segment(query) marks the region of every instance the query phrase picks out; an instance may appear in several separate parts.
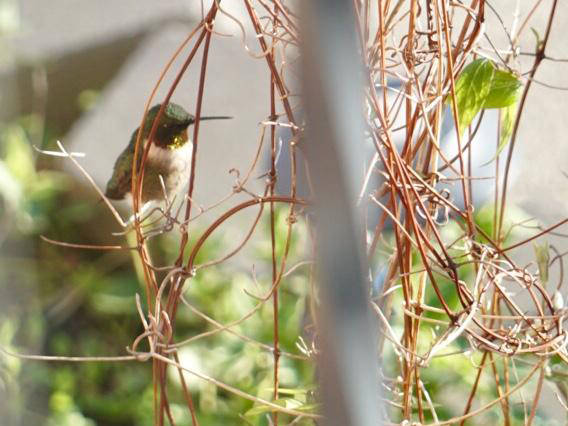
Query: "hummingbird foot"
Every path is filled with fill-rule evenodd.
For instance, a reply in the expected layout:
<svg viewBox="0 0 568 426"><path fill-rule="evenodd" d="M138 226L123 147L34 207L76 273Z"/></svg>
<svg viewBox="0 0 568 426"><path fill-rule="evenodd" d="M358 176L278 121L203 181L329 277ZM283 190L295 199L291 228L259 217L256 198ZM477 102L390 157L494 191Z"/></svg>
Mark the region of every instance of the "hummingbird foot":
<svg viewBox="0 0 568 426"><path fill-rule="evenodd" d="M127 226L133 226L135 222L137 219L141 223L145 221L152 213L153 212L149 212L150 209L154 203L153 201L148 201L142 205L138 212L130 216L130 217L127 222L126 221ZM147 215L145 214L150 213Z"/></svg>
<svg viewBox="0 0 568 426"><path fill-rule="evenodd" d="M130 216L129 219L124 222L124 230L120 232L111 233L115 236L120 236L128 234L129 232L133 230L137 221L141 224L149 218L154 212L154 210L149 211L154 203L152 200L148 202L144 203L137 213Z"/></svg>

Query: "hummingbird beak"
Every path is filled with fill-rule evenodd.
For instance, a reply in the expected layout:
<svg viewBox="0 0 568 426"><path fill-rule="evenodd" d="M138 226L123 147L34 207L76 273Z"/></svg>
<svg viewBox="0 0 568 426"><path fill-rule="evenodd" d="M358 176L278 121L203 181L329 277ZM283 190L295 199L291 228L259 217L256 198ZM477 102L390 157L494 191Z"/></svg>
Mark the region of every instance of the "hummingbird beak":
<svg viewBox="0 0 568 426"><path fill-rule="evenodd" d="M201 116L199 121L210 120L218 120L231 119L234 117L228 116ZM187 127L195 123L196 120L194 116L190 116L188 120L184 122L184 126Z"/></svg>
<svg viewBox="0 0 568 426"><path fill-rule="evenodd" d="M209 120L218 120L231 119L234 117L230 116L202 116L201 118L200 116L200 121Z"/></svg>

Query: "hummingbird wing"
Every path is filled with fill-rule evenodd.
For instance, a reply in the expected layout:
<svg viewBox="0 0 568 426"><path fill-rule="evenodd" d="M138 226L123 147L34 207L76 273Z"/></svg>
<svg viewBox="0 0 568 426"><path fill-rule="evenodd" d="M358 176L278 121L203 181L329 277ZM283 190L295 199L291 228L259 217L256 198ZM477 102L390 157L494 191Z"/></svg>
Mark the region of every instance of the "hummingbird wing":
<svg viewBox="0 0 568 426"><path fill-rule="evenodd" d="M115 163L113 173L107 184L105 195L107 198L115 200L123 200L127 194L131 192L132 172L132 166L135 150L135 145L138 132L138 128L133 133L128 145L118 157ZM143 143L138 152L138 171L140 166L142 157L144 144Z"/></svg>

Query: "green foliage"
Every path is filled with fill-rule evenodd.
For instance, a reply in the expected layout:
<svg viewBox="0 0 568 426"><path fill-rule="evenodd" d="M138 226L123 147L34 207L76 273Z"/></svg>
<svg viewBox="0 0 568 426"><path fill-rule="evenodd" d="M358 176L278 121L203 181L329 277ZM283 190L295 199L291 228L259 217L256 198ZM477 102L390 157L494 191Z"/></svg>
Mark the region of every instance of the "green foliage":
<svg viewBox="0 0 568 426"><path fill-rule="evenodd" d="M0 211L8 220L13 221L20 231L28 234L38 232L46 227L46 217L49 210L55 207L57 196L70 187L70 182L62 173L46 170L36 171L35 160L30 141L30 134L33 130L34 120L31 116L29 119L0 127Z"/></svg>
<svg viewBox="0 0 568 426"><path fill-rule="evenodd" d="M517 102L519 91L521 84L520 80L513 73L495 68L492 62L487 60L481 60L486 61L493 67L493 74L490 81L482 84L489 84L489 90L482 107L486 109L505 108L515 104Z"/></svg>
<svg viewBox="0 0 568 426"><path fill-rule="evenodd" d="M259 269L255 272L256 280L248 273L233 271L225 265L198 271L197 281L188 286L186 293L187 301L210 317L224 324L232 323L258 309L252 316L232 328L235 332L271 346L273 329L273 312L271 304L264 304L259 308L260 298L265 297L271 286L271 268L267 268L268 262L259 262ZM194 341L180 352L180 356L191 369L219 379L263 399L272 400L273 355L259 346L227 333L219 333L204 339ZM230 424L241 424L235 414L246 414L248 421L254 424L266 424L266 415L271 409L226 394L188 374L186 379L199 389L200 408L206 416L201 424L219 424L219 418L223 418ZM286 320L280 323L279 339L281 351L297 353L297 343L306 311L307 284L306 271L300 268L297 273L285 278L281 284L279 317ZM312 366L307 362L283 356L280 360L280 385L291 388L306 389L312 382ZM302 247L298 244L304 232L303 223L295 223L289 259L291 265L300 254ZM314 410L306 401L304 392L304 400L297 400L297 396L284 393L275 403L288 407L301 405L305 410ZM278 209L276 216L277 236L286 235L287 209ZM269 237L264 232L255 252L262 259L271 259L271 248L264 243ZM277 255L282 255L285 243L281 237L276 240ZM202 320L193 326L207 327L203 330L213 331L217 328L209 326ZM231 245L220 242L215 251ZM265 225L269 222L266 214ZM219 252L212 257L220 257Z"/></svg>
<svg viewBox="0 0 568 426"><path fill-rule="evenodd" d="M499 143L496 155L496 157L500 154L505 147L509 141L512 135L514 128L516 118L517 110L517 104L512 104L508 106L501 109L500 120L500 124Z"/></svg>
<svg viewBox="0 0 568 426"><path fill-rule="evenodd" d="M543 245L534 244L534 249L537 263L539 271L539 277L545 288L549 278L550 247L547 240Z"/></svg>
<svg viewBox="0 0 568 426"><path fill-rule="evenodd" d="M125 349L142 331L133 296L142 291L128 253L78 250L50 245L38 239L40 233L57 240L89 244L121 243L110 234L115 228L96 198L62 173L39 167L30 143L31 120L1 127L0 186L0 207L5 218L15 224L3 238L5 250L0 259L0 300L10 300L0 313L0 346L14 352L64 356L104 356L125 354ZM94 426L98 425L153 426L153 391L151 363L33 363L1 355L0 360L0 400L11 402L5 411L2 401L3 426L30 424ZM202 336L180 348L180 361L191 370L206 374L258 397L272 400L273 356L269 350L224 331L215 333L216 327L182 305L178 311L176 341ZM266 208L253 250L261 260L254 274L235 263L201 269L186 285L185 297L191 305L222 324L232 323L258 306L258 296L265 296L272 284L272 272L266 260L271 258L268 212ZM241 424L245 413L250 424L267 425L266 414L263 408L185 373L197 409L200 425ZM280 347L282 351L298 353L296 344L302 332L308 295L307 268L300 268L282 280L280 302ZM279 380L284 389L279 400L287 407L303 397L303 409L314 410L308 403L311 391L300 396L287 394L285 389L311 389L313 370L310 362L281 356ZM266 303L248 319L230 329L266 345L272 345L273 323L272 303ZM191 426L177 370L169 368L171 410L178 426ZM219 232L204 245L197 258L198 263L223 257L236 242ZM168 234L151 241L152 257L162 264L170 263L177 255L179 240ZM304 225L296 222L291 241L288 267L302 257L306 246ZM288 214L285 208L276 211L277 257L284 253ZM57 166L63 161L47 159L42 165ZM199 230L192 229L190 247L199 235ZM40 422L31 409L47 415Z"/></svg>
<svg viewBox="0 0 568 426"><path fill-rule="evenodd" d="M88 111L94 108L97 104L100 96L100 92L96 90L90 89L86 89L79 93L77 100L77 105L81 111Z"/></svg>
<svg viewBox="0 0 568 426"><path fill-rule="evenodd" d="M14 32L19 29L20 23L19 2L16 0L2 0L0 3L0 35L9 34ZM0 60L4 59L0 53Z"/></svg>
<svg viewBox="0 0 568 426"><path fill-rule="evenodd" d="M460 134L464 131L482 109L501 108L508 109L509 120L503 120L501 133L510 135L511 123L510 114L514 113L513 107L516 103L521 84L518 78L510 72L497 69L491 60L485 59L478 59L466 66L456 81L455 90L458 114L459 128Z"/></svg>
<svg viewBox="0 0 568 426"><path fill-rule="evenodd" d="M474 385L483 354L482 350L473 349L467 334L463 333L431 358L420 371L420 378L433 402L439 421L463 414L464 405ZM515 357L515 367L510 359L495 354L493 361L486 360L485 369L477 385L476 404L484 404L498 398L493 371L488 365L493 364L504 386L503 377L513 372L520 377L524 377L530 369L534 360L529 356L519 355ZM470 249L460 241L465 225L461 219L453 218L441 230L441 238L447 246L451 244L449 252L457 267L458 279L471 290L477 273L471 261ZM434 343L442 338L450 327L447 315L438 311L424 310L421 316L420 331L416 352L421 356L427 355ZM528 215L513 206L509 206L504 225L505 245L526 236L527 230L513 224L526 223ZM459 298L455 282L444 275L437 273L437 268L433 267L436 282L445 301L453 312L463 312L463 305ZM382 366L387 378L401 378L403 373L402 350L397 354L387 338ZM404 339L404 317L401 312L404 302L402 291L392 292L392 315L387 317L398 342ZM474 223L491 237L496 232L494 205L488 204L475 211ZM500 404L496 404L488 410L467 421L473 425L505 424ZM568 399L568 389L565 385L566 373L563 362L558 356L556 365L548 370L547 378L557 389L562 398L564 390ZM413 249L411 287L417 290L424 266L417 249ZM511 424L522 424L526 416L517 394L510 397ZM441 309L441 304L429 278L425 290L424 305ZM394 405L390 413L393 423L404 421L399 408ZM434 419L428 405L424 403L423 408L426 424L434 424ZM548 246L539 247L540 263L545 264ZM392 247L392 235L385 235L384 240L386 247ZM531 393L536 385L536 375L529 387ZM398 404L403 402L395 396L391 402ZM540 418L540 424L555 424ZM395 390L402 388L400 382L396 380ZM440 251L435 239L430 242ZM418 400L413 400L413 407L417 406ZM401 285L400 277L394 285ZM506 362L509 366L507 370L503 367Z"/></svg>
<svg viewBox="0 0 568 426"><path fill-rule="evenodd" d="M465 67L455 84L455 92L457 104L460 134L464 131L483 107L491 89L491 82L494 72L493 64L489 61L485 60L477 60Z"/></svg>

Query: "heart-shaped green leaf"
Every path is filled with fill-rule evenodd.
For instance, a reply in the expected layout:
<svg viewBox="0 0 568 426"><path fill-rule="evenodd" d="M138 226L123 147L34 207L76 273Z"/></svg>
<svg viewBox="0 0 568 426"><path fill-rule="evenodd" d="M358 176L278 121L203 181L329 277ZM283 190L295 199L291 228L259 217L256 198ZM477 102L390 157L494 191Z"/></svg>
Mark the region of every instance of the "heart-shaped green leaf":
<svg viewBox="0 0 568 426"><path fill-rule="evenodd" d="M475 117L482 109L501 108L508 108L516 104L520 89L521 83L516 75L508 71L497 69L490 59L477 59L465 67L456 82L455 87L460 134L469 126ZM499 145L504 146L503 139L508 140L512 126L510 117L514 117L514 108L510 108L505 113L506 123L502 122L502 131L506 130Z"/></svg>
<svg viewBox="0 0 568 426"><path fill-rule="evenodd" d="M513 105L517 102L519 91L521 87L521 83L517 77L512 73L508 71L500 70L496 69L491 82L491 86L484 105L482 107L486 109L495 108L504 108Z"/></svg>
<svg viewBox="0 0 568 426"><path fill-rule="evenodd" d="M474 61L464 68L457 81L455 87L460 133L462 133L471 123L474 118L484 106L491 87L491 83L495 69L491 61L484 59L480 59Z"/></svg>

